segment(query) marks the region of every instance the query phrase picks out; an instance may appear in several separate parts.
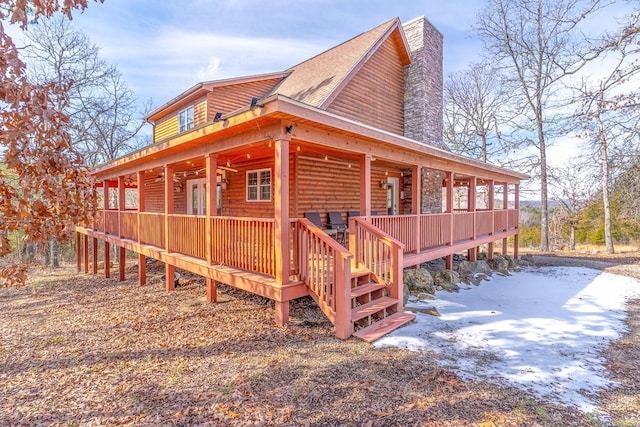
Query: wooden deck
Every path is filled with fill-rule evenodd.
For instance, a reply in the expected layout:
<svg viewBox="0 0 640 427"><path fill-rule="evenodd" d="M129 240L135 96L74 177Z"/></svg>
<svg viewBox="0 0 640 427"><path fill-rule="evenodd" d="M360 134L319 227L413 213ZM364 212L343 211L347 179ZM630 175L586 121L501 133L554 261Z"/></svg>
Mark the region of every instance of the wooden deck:
<svg viewBox="0 0 640 427"><path fill-rule="evenodd" d="M166 264L166 277L173 278L173 267L188 271L207 278L208 300L215 301L215 283L220 282L274 300L283 324L288 321L288 301L310 294L336 328L336 336L347 339L356 329L362 339L372 340L413 319L404 315L402 302L403 268L442 257L450 258L454 253L467 250L472 258L478 246L502 240L504 252L508 236L517 236L517 210L508 210L351 218L349 225L349 249L344 248L341 244L305 219L290 219L286 257L278 254L274 239L274 220L267 218L240 218L195 216L129 211L105 210L100 212L92 228L78 227L78 270L85 262L84 271L89 272L88 237L94 241L92 257L93 273L97 272L97 240L104 241L107 256L110 244L121 248L120 279L124 279L124 250L139 254L140 281L144 285L147 256ZM278 280L275 265L277 258L289 266L283 270L284 280ZM173 290L173 282L167 279L167 290ZM80 235L86 235L83 244Z"/></svg>

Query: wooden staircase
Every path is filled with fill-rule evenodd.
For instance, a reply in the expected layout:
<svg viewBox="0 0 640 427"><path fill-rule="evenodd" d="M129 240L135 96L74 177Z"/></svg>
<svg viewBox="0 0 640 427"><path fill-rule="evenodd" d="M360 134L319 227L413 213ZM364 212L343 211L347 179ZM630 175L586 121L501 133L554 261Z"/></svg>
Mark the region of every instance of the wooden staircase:
<svg viewBox="0 0 640 427"><path fill-rule="evenodd" d="M415 314L405 313L398 310L400 301L390 297L384 284L378 283L371 271L365 268L358 268L351 271L351 319L355 336L367 342L371 342L415 319Z"/></svg>

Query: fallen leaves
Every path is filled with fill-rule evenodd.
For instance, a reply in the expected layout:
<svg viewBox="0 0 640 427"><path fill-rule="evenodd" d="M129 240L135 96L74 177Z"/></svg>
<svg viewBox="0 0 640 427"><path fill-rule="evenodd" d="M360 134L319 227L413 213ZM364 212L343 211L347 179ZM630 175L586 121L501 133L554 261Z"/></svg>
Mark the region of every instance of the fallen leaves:
<svg viewBox="0 0 640 427"><path fill-rule="evenodd" d="M205 294L204 283L187 274L174 292L166 292L158 278L165 270L149 266L148 286L138 287L134 269L125 283L77 273L70 270L55 270L34 276L38 294L33 298L27 289L0 289L0 425L220 425L299 425L444 426L589 425L589 418L572 409L541 403L519 390L459 379L454 370L441 369L431 355L388 348L381 350L353 338L343 342L334 338L333 329L310 298L297 299L291 306L291 326L282 329L272 322L273 302L221 285L219 291L224 304L195 303Z"/></svg>

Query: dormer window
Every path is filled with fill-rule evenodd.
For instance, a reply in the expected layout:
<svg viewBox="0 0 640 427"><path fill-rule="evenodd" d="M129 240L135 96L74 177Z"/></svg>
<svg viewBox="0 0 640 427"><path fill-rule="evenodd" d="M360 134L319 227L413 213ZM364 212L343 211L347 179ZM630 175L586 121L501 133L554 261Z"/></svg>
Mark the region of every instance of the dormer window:
<svg viewBox="0 0 640 427"><path fill-rule="evenodd" d="M182 110L179 114L179 132L183 132L194 127L194 107L192 106Z"/></svg>

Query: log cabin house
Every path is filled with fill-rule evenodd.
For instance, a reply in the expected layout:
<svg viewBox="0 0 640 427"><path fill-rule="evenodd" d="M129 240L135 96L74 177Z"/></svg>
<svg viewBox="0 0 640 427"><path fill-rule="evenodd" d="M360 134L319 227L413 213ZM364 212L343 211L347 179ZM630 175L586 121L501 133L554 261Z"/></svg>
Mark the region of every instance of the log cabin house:
<svg viewBox="0 0 640 427"><path fill-rule="evenodd" d="M175 267L206 277L207 301L215 302L218 281L274 300L276 323L287 324L290 300L310 295L335 326L336 336L344 340L352 335L371 341L414 318L403 310L403 269L444 256L450 269L454 252L466 251L472 261L484 244L491 258L495 241L502 241L502 251L506 254L508 237L513 236L513 253L517 258L519 182L528 176L451 153L442 143L442 35L423 17L403 24L396 17L286 71L199 83L147 115L154 128L154 144L101 166L93 170L104 205L91 226L77 228L78 270L89 272L91 246L93 274L97 274L97 240L104 241L105 265L109 265L110 244L119 247L119 278L124 281L125 249L138 253L139 283L145 284L147 257L166 263L166 290L173 290ZM329 212L337 213L349 229L328 230ZM136 206L127 206L130 193L138 196ZM316 212L322 224L310 221Z"/></svg>

